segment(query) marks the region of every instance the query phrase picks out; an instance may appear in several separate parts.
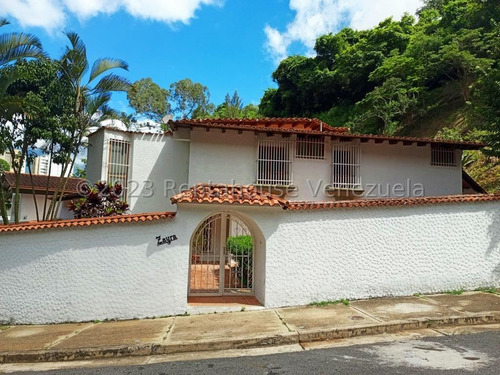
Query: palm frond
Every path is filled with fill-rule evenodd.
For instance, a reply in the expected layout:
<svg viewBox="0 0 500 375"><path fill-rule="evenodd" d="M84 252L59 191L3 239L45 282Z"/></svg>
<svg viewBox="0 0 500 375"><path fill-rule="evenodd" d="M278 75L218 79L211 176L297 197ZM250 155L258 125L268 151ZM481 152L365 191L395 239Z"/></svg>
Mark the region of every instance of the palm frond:
<svg viewBox="0 0 500 375"><path fill-rule="evenodd" d="M15 115L24 111L23 108L23 99L18 96L4 96L0 98L0 109L1 117L10 118Z"/></svg>
<svg viewBox="0 0 500 375"><path fill-rule="evenodd" d="M128 70L128 65L125 61L120 59L106 58L102 58L96 60L93 65L90 74L89 83L97 77L103 73L111 69L119 68L121 69Z"/></svg>
<svg viewBox="0 0 500 375"><path fill-rule="evenodd" d="M47 56L45 52L42 49L41 41L34 35L23 33L7 33L0 35L0 66L21 58L38 58Z"/></svg>
<svg viewBox="0 0 500 375"><path fill-rule="evenodd" d="M94 88L94 93L102 93L118 91L128 91L131 85L131 83L126 79L120 76L113 74L109 74L100 79L100 80Z"/></svg>
<svg viewBox="0 0 500 375"><path fill-rule="evenodd" d="M71 32L66 33L72 47L67 47L60 61L61 69L63 72L76 88L80 84L89 67L85 45L78 35L78 34Z"/></svg>
<svg viewBox="0 0 500 375"><path fill-rule="evenodd" d="M111 98L111 94L108 92L99 94L88 97L87 96L85 112L89 115L92 116L101 111L103 107L105 107Z"/></svg>
<svg viewBox="0 0 500 375"><path fill-rule="evenodd" d="M0 17L0 27L2 27L10 24L10 23L6 18Z"/></svg>

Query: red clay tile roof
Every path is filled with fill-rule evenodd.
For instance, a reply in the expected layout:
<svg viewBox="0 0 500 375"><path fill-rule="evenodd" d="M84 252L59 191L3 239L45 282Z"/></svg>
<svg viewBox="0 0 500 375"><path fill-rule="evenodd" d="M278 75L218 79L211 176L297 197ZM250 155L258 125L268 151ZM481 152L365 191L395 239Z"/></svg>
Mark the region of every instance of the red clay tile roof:
<svg viewBox="0 0 500 375"><path fill-rule="evenodd" d="M476 194L444 196L397 198L370 198L350 200L322 202L288 201L278 196L258 189L251 185L200 184L198 184L185 191L170 198L172 203L218 203L266 206L279 206L286 210L305 210L324 209L347 208L370 207L401 206L407 206L450 203L495 201L500 200L500 194Z"/></svg>
<svg viewBox="0 0 500 375"><path fill-rule="evenodd" d="M5 232L11 232L33 230L52 228L81 227L96 225L120 223L147 222L171 218L175 217L175 212L159 212L155 213L136 214L93 218L88 218L64 220L39 222L33 221L24 223L5 225L0 225L0 233Z"/></svg>
<svg viewBox="0 0 500 375"><path fill-rule="evenodd" d="M236 185L214 184L197 184L189 189L178 194L170 198L172 203L220 203L248 205L271 206L279 206L284 207L287 201L275 195L261 191L251 185Z"/></svg>
<svg viewBox="0 0 500 375"><path fill-rule="evenodd" d="M436 204L456 203L475 202L496 201L500 201L500 194L471 194L469 195L455 195L445 196L423 197L397 198L369 199L364 199L344 201L320 202L287 202L286 209L293 210L307 210L326 209L347 208L370 207L410 206Z"/></svg>
<svg viewBox="0 0 500 375"><path fill-rule="evenodd" d="M345 127L333 127L315 118L270 118L248 119L211 119L194 119L192 120L186 119L175 121L170 120L169 124L174 131L178 127L198 127L241 130L265 132L296 133L318 134L331 133L342 133L350 131Z"/></svg>
<svg viewBox="0 0 500 375"><path fill-rule="evenodd" d="M357 134L349 133L349 128L343 127L333 127L317 119L299 118L262 118L260 119L196 119L192 120L186 119L168 122L170 126L174 131L181 127L203 127L207 129L229 129L243 131L270 132L281 133L293 133L332 136L332 138L359 139L366 142L370 140L377 142L382 142L387 141L391 144L403 143L405 145L415 144L420 145L435 144L448 145L463 149L480 149L486 145L482 143L449 141L436 139L394 136L365 134Z"/></svg>
<svg viewBox="0 0 500 375"><path fill-rule="evenodd" d="M42 175L33 175L33 185L35 192L41 194L45 194L45 191L47 183L47 179L49 179L49 185L48 192L53 194L59 182L59 177L50 176ZM23 172L20 176L20 191L30 193L32 192L32 186L31 182L30 175ZM66 186L65 193L77 193L79 184L84 182L84 179L74 178L70 177ZM5 174L7 182L11 188L15 188L15 177L14 173L10 172L6 172Z"/></svg>

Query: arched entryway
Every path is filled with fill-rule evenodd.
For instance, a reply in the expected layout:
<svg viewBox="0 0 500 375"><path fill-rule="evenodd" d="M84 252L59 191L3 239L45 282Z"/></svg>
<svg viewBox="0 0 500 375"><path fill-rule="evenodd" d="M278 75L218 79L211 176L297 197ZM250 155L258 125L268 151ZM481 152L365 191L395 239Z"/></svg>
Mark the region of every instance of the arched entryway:
<svg viewBox="0 0 500 375"><path fill-rule="evenodd" d="M227 212L219 212L202 221L192 236L190 250L189 296L254 295L255 240L251 230L244 220L233 213Z"/></svg>

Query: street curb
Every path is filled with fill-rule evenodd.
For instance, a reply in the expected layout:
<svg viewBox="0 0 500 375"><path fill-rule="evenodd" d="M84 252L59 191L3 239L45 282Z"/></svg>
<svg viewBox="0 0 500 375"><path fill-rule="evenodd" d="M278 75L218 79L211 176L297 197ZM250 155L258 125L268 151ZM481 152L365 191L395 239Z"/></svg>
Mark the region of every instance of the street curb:
<svg viewBox="0 0 500 375"><path fill-rule="evenodd" d="M392 321L384 323L374 323L363 326L336 328L311 331L302 331L285 333L277 335L265 336L247 339L232 339L213 341L199 341L194 343L178 344L168 343L168 337L165 343L150 343L142 345L62 350L53 349L33 351L15 352L6 352L0 353L0 363L51 362L96 359L115 358L133 356L146 356L153 355L225 350L234 349L244 349L306 343L311 342L380 334L385 333L393 333L408 330L413 330L451 326L459 326L500 323L500 313L488 313L484 314L470 314L463 316L459 316Z"/></svg>

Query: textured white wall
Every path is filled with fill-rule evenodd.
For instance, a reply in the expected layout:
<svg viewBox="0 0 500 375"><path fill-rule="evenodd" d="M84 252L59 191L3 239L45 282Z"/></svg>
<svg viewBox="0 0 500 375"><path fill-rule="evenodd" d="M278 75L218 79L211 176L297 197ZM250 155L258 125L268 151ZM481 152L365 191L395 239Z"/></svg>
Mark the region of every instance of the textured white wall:
<svg viewBox="0 0 500 375"><path fill-rule="evenodd" d="M401 144L391 145L387 143L377 144L370 142L361 144L361 173L362 181L366 195L372 187L367 185L376 185L378 189L374 190L375 196L390 197L397 197L392 188L397 184L403 184L405 196L414 196L413 191L418 188L417 184L421 184L424 188L424 195L429 196L462 194L462 170L460 162L461 154L459 150L456 151L459 163L458 167L447 167L431 166L431 145L420 147L415 144L407 146Z"/></svg>
<svg viewBox="0 0 500 375"><path fill-rule="evenodd" d="M184 228L190 227L182 219L147 223L123 224L61 229L51 229L1 234L0 247L0 322L11 321L19 323L49 323L53 322L99 320L116 318L120 319L185 313L187 305L188 260L190 232ZM155 237L159 235L165 236L174 234L179 238L169 245L157 246Z"/></svg>
<svg viewBox="0 0 500 375"><path fill-rule="evenodd" d="M362 298L436 292L462 288L471 289L486 286L500 286L500 202L469 203L411 207L284 212L278 220L255 219L260 226L275 226L274 232L266 238L266 307L306 304L313 301Z"/></svg>
<svg viewBox="0 0 500 375"><path fill-rule="evenodd" d="M164 211L172 211L176 209L171 203L169 197L180 191L179 187L185 184L183 189L187 188L189 165L189 142L179 141L174 140L171 135L165 134L137 133L128 133L116 130L104 129L89 138L87 177L90 182L94 182L107 179L109 140L113 139L126 140L130 142L129 192L127 198L132 213L140 213ZM171 190L172 183L166 183L166 179L175 181L175 186Z"/></svg>
<svg viewBox="0 0 500 375"><path fill-rule="evenodd" d="M187 303L190 239L197 226L205 217L222 210L233 212L248 222L255 238L255 296L267 307L307 304L313 301L362 298L436 292L460 288L471 289L488 286L500 286L500 201L426 206L298 211L289 212L277 207L256 207L231 205L181 204L175 219L148 223L123 224L9 233L0 234L0 322L12 320L19 323L40 323L170 315L184 313ZM156 237L174 234L179 238L170 245L156 246Z"/></svg>
<svg viewBox="0 0 500 375"><path fill-rule="evenodd" d="M171 135L157 134L143 134L139 133L133 135L132 152L130 176L130 188L129 201L132 213L140 213L164 211L175 211L176 207L170 203L170 197L180 192L180 186L184 185L184 189L187 189L189 162L189 142L173 140Z"/></svg>

